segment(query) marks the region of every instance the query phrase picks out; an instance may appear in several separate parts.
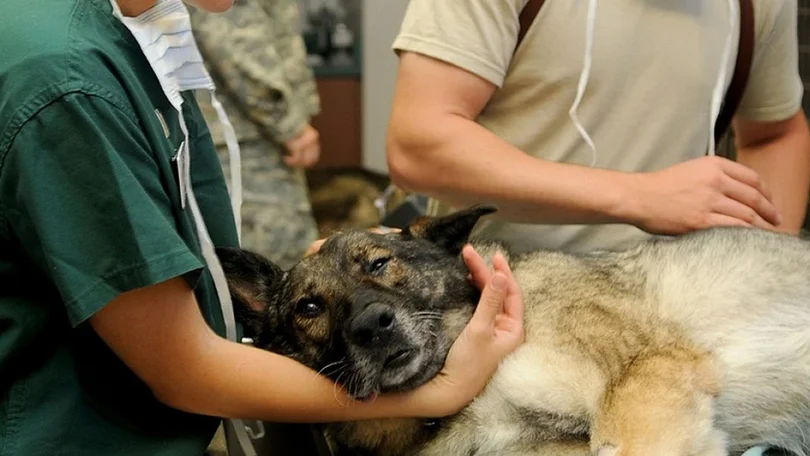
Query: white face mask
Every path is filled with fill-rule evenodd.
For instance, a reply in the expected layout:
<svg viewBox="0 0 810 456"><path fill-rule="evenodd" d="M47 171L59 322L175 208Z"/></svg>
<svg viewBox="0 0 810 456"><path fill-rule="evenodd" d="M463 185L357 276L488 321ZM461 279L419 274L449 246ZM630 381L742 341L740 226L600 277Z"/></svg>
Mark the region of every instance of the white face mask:
<svg viewBox="0 0 810 456"><path fill-rule="evenodd" d="M181 0L158 0L156 5L137 17L125 17L115 0L110 0L114 16L122 22L135 38L153 70L165 95L178 113L184 140L176 157L179 170L179 183L182 207L190 206L206 263L212 275L220 303L226 330L226 338L236 342L236 328L233 308L225 276L217 257L191 185L190 166L189 134L183 117L181 92L191 90L207 90L211 96L211 101L217 113L218 120L222 124L230 159L231 184L230 195L238 235L241 243L241 204L242 198L240 152L235 132L222 106L214 95L215 86L205 67L192 33L188 10ZM240 420L231 420L237 438L246 456L256 456L245 426Z"/></svg>
<svg viewBox="0 0 810 456"><path fill-rule="evenodd" d="M223 108L214 95L215 86L205 67L193 36L189 14L184 3L180 0L159 0L155 6L136 17L127 17L122 14L116 0L110 0L114 14L128 29L139 44L159 81L164 93L181 117L181 126L186 134L181 107L183 100L180 92L191 90L207 90L211 95L211 101L217 113L218 120L222 124L230 159L231 185L231 200L237 227L241 238L241 204L242 196L239 147L234 130ZM181 171L181 201L184 208L186 201L186 194L190 188L189 175L188 137L177 156Z"/></svg>

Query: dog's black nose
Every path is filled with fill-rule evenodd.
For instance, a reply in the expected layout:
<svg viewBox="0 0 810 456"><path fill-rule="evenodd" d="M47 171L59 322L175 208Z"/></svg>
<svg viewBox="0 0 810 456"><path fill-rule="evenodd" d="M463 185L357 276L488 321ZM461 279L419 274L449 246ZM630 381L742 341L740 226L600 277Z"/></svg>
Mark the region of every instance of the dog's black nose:
<svg viewBox="0 0 810 456"><path fill-rule="evenodd" d="M388 343L394 323L395 317L393 310L390 306L379 303L374 303L369 305L358 315L353 320L350 324L349 331L349 336L354 343L360 346L368 346Z"/></svg>

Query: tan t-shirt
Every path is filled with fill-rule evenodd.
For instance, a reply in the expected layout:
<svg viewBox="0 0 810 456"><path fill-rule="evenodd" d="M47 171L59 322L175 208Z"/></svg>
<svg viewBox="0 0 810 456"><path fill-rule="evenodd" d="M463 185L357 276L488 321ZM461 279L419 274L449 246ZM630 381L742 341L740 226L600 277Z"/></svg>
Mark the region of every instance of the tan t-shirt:
<svg viewBox="0 0 810 456"><path fill-rule="evenodd" d="M710 131L710 104L729 27L729 12L727 0L609 0L597 2L591 75L577 114L597 147L596 167L628 171L655 171L706 154ZM397 51L413 51L454 64L495 84L498 88L478 119L480 124L527 153L544 159L590 166L593 155L567 114L574 100L584 58L588 0L547 0L514 57L519 13L528 0L411 0L393 48ZM756 23L755 54L747 88L737 114L753 120L772 121L786 119L800 109L803 89L798 70L797 37L797 0L754 0ZM474 236L504 240L519 251L536 247L577 250L620 247L648 235L629 225L527 225L487 219L478 224ZM736 57L739 27L734 25L732 50L728 59L726 85L730 82ZM445 213L455 208L434 200L430 206L430 214Z"/></svg>

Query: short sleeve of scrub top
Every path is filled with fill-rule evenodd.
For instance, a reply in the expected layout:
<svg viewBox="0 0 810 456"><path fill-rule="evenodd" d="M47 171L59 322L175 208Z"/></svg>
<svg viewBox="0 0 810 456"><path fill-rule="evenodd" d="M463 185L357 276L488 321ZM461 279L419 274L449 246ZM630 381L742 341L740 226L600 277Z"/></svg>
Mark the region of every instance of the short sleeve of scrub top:
<svg viewBox="0 0 810 456"><path fill-rule="evenodd" d="M72 92L51 103L27 121L18 132L5 158L0 179L0 194L5 201L6 222L26 253L52 280L62 297L71 325L79 325L122 292L150 285L199 270L203 265L178 233L175 220L176 205L171 202L158 169L159 165L134 117L112 101L93 95Z"/></svg>

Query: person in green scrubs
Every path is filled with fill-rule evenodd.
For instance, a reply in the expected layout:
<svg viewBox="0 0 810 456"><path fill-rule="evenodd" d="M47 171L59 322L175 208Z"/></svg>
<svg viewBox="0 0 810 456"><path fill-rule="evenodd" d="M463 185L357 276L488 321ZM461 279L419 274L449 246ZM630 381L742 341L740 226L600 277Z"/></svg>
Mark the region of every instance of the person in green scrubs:
<svg viewBox="0 0 810 456"><path fill-rule="evenodd" d="M372 404L352 402L344 392L335 393L331 382L295 361L225 339L226 328L212 274L205 261L191 208L181 189L183 171L176 154L188 142L191 186L212 243L217 246L238 246L238 233L225 180L209 133L192 92L183 91L180 117L137 40L116 16L110 0L3 0L0 4L0 320L0 456L135 455L202 455L223 417L284 422L311 422L409 416L446 416L466 405L484 386L499 362L522 342L522 297L504 260L491 272L475 252L466 249L465 260L483 293L477 313L448 358L443 375L412 393L380 397ZM116 0L121 15L142 18L162 0ZM195 6L216 12L228 9L231 0L196 0Z"/></svg>

